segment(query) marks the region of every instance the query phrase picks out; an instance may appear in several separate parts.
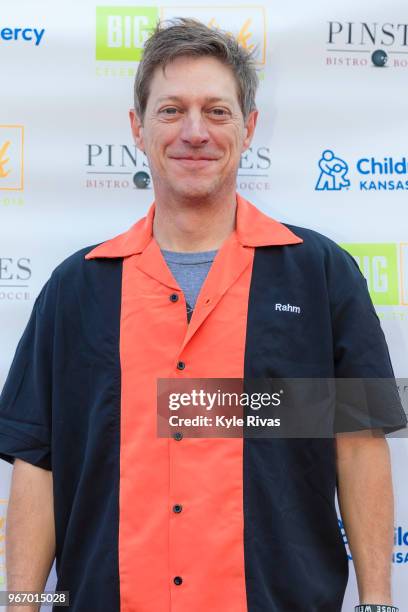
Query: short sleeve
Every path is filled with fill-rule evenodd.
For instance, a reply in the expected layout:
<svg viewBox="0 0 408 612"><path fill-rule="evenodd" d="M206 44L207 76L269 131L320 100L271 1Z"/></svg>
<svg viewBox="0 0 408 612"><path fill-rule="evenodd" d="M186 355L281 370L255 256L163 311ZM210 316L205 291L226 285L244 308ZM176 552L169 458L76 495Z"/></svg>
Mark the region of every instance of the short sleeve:
<svg viewBox="0 0 408 612"><path fill-rule="evenodd" d="M51 471L52 362L53 333L54 325L54 298L52 284L49 280L35 301L29 321L19 342L0 399L0 458L11 463L17 458Z"/></svg>
<svg viewBox="0 0 408 612"><path fill-rule="evenodd" d="M347 252L340 249L342 259L332 277L332 283L336 283L335 298L332 313L334 356L336 383L336 431L356 431L364 429L382 429L385 434L406 427L407 419L402 406L385 337L369 294L367 283L356 262Z"/></svg>

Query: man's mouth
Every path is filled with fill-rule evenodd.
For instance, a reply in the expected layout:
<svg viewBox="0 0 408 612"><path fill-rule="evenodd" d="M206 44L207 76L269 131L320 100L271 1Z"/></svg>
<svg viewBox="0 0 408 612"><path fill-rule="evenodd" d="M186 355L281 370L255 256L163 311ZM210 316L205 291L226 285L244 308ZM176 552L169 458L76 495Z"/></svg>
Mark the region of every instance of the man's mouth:
<svg viewBox="0 0 408 612"><path fill-rule="evenodd" d="M218 159L207 157L195 157L188 156L184 157L171 157L170 159L174 160L177 164L183 166L187 168L192 168L196 169L205 168L211 166Z"/></svg>
<svg viewBox="0 0 408 612"><path fill-rule="evenodd" d="M216 161L217 158L209 157L202 156L202 157L182 156L172 156L171 159L181 160L194 161Z"/></svg>

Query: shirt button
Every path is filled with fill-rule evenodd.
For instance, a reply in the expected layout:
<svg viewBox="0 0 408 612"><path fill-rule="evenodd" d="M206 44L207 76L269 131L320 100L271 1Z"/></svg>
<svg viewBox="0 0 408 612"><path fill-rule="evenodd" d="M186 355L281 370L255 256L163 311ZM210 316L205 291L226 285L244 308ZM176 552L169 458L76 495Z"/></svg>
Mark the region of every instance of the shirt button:
<svg viewBox="0 0 408 612"><path fill-rule="evenodd" d="M174 294L170 294L169 298L171 302L177 302L179 298L179 296L177 294L173 293Z"/></svg>
<svg viewBox="0 0 408 612"><path fill-rule="evenodd" d="M181 361L178 361L177 365L177 369L182 370L186 369L185 368L185 362Z"/></svg>
<svg viewBox="0 0 408 612"><path fill-rule="evenodd" d="M181 585L183 581L181 576L175 576L173 580L176 585Z"/></svg>
<svg viewBox="0 0 408 612"><path fill-rule="evenodd" d="M178 513L180 513L182 510L182 505L178 504L175 504L173 507L173 512Z"/></svg>
<svg viewBox="0 0 408 612"><path fill-rule="evenodd" d="M181 432L176 432L173 437L176 441L180 441L183 437L183 433Z"/></svg>

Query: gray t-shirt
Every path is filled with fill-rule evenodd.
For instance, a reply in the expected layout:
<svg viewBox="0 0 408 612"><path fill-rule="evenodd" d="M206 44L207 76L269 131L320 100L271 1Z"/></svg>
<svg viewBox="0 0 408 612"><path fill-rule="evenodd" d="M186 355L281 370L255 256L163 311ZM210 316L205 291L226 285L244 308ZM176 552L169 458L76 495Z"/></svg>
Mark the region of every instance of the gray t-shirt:
<svg viewBox="0 0 408 612"><path fill-rule="evenodd" d="M217 250L187 253L185 252L175 252L162 249L161 251L163 256L175 279L184 293L187 305L187 320L190 321L195 304L202 285L208 273L212 263L217 253Z"/></svg>

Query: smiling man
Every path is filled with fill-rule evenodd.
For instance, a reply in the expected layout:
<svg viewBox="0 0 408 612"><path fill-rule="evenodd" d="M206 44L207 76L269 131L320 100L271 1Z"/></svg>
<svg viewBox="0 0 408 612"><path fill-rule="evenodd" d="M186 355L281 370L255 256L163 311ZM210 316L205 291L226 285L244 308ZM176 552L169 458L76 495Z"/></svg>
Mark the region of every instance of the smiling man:
<svg viewBox="0 0 408 612"><path fill-rule="evenodd" d="M135 144L147 154L156 197L147 214L122 235L76 253L57 267L41 292L16 353L0 402L0 456L15 464L8 513L6 550L9 590L42 590L55 554L59 589L69 591L72 612L340 612L347 582L348 563L335 509L336 482L343 519L356 567L361 604L391 604L390 565L393 536L393 509L389 454L383 433L405 427L406 421L393 383L383 388L381 396L367 390L370 411L354 413L344 401L337 406L334 434L325 438L188 438L177 430L171 438L157 437L157 379L222 378L394 378L386 344L362 276L353 259L333 242L315 232L278 223L235 192L240 155L251 145L258 114L254 100L258 82L252 58L228 35L185 18L157 28L147 43L135 80L135 108L129 112Z"/></svg>
<svg viewBox="0 0 408 612"><path fill-rule="evenodd" d="M171 58L158 69L154 57L149 57L147 45L145 63L141 64L135 81L135 109L130 111L131 125L136 145L147 154L154 185L156 208L154 219L154 234L162 249L191 252L218 248L234 228L236 201L236 179L241 153L250 146L258 115L253 98L240 102L237 81L233 71L218 58L211 55L198 56L182 55ZM247 75L248 82L241 87L252 86L252 97L255 93L256 74L253 68ZM186 54L188 50L188 41L184 41ZM244 101L247 108L240 107Z"/></svg>
<svg viewBox="0 0 408 612"><path fill-rule="evenodd" d="M216 58L209 56L200 57L182 56L176 58L161 70L156 71L150 85L146 108L131 112L132 128L136 145L146 153L154 180L156 201L165 200L170 207L184 205L191 209L192 198L214 207L217 198L226 200L234 211L235 205L235 184L241 153L250 145L258 113L253 107L244 119L237 94L237 85L233 72ZM136 82L136 96L143 96L143 70Z"/></svg>

